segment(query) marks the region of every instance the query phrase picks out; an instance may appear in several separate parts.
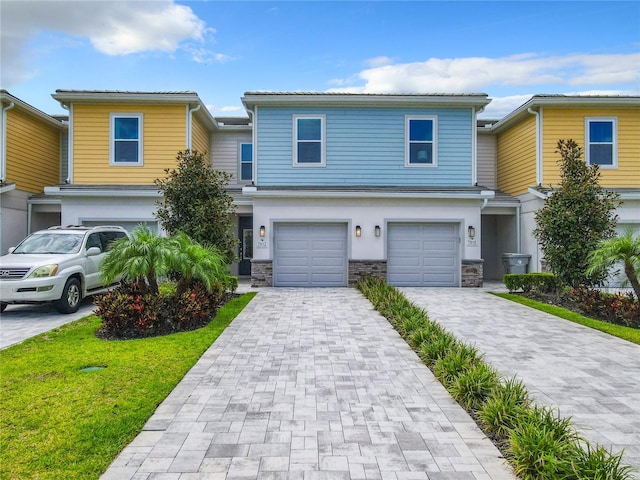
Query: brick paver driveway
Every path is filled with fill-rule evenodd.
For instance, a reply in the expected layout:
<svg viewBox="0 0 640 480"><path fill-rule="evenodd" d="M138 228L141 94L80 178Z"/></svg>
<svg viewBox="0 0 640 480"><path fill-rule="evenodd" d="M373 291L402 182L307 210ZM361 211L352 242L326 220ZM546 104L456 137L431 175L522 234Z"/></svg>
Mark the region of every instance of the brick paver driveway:
<svg viewBox="0 0 640 480"><path fill-rule="evenodd" d="M355 289L268 289L263 289L211 347L149 420L143 432L124 450L102 478L123 479L318 480L431 480L514 479L494 446L485 438L467 414L457 405L410 348Z"/></svg>
<svg viewBox="0 0 640 480"><path fill-rule="evenodd" d="M625 450L624 462L640 468L640 346L489 294L480 289L447 289L401 288L407 297L427 310L430 316L458 337L476 345L486 356L486 360L508 377L516 375L524 381L539 403L559 408L562 416L571 416L582 434L591 441L612 448L616 452Z"/></svg>

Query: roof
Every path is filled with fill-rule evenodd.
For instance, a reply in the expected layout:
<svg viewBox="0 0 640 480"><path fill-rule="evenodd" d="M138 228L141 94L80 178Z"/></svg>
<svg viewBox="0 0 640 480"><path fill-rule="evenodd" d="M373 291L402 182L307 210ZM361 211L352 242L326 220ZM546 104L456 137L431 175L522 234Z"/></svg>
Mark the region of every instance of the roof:
<svg viewBox="0 0 640 480"><path fill-rule="evenodd" d="M364 106L426 106L449 106L472 107L483 107L490 103L491 99L484 93L457 94L439 93L375 94L360 94L336 92L270 92L250 91L245 93L242 99L243 105L251 112L257 105L320 105L324 106L331 105L340 106L353 105Z"/></svg>
<svg viewBox="0 0 640 480"><path fill-rule="evenodd" d="M549 106L556 108L591 107L636 107L640 106L640 96L617 96L595 95L554 95L540 94L533 96L525 103L504 117L490 128L492 132L499 132L519 122L531 114L528 109L534 110Z"/></svg>
<svg viewBox="0 0 640 480"><path fill-rule="evenodd" d="M162 104L172 103L187 104L193 108L199 107L194 113L212 129L217 129L218 126L216 121L196 92L192 91L159 91L155 92L135 91L103 90L73 90L57 89L55 94L51 96L60 103L63 107L67 107L73 103L94 103L137 104L143 103Z"/></svg>
<svg viewBox="0 0 640 480"><path fill-rule="evenodd" d="M3 108L12 105L19 108L32 116L60 129L64 129L66 126L62 119L58 119L57 117L50 115L32 106L9 93L7 90L1 89L0 92L0 103Z"/></svg>

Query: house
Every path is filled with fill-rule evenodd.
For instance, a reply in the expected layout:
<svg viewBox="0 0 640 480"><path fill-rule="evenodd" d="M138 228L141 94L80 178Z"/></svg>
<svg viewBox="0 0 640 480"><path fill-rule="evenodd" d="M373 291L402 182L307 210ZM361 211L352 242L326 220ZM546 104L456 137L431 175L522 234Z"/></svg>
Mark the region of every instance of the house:
<svg viewBox="0 0 640 480"><path fill-rule="evenodd" d="M640 96L588 96L536 95L519 108L488 128L491 134L496 136L497 151L496 160L497 189L519 200L521 204L519 216L521 246L522 252L532 255L529 271L540 271L544 269L542 253L533 234L535 227L535 212L542 207L550 189L558 185L561 179L558 163L559 155L555 150L559 139L574 139L584 150L584 159L589 164L598 164L601 172L600 183L606 189L618 192L622 203L617 210L619 231L630 228L640 231ZM490 261L486 255L484 261Z"/></svg>
<svg viewBox="0 0 640 480"><path fill-rule="evenodd" d="M64 154L64 150L67 128L64 118L50 116L19 99L5 90L0 90L0 104L1 108L0 125L0 252L5 253L9 247L17 245L32 229L38 229L59 223L59 199L43 196L45 186L59 184L61 179L61 159Z"/></svg>
<svg viewBox="0 0 640 480"><path fill-rule="evenodd" d="M241 197L241 187L252 180L246 177L247 168L240 163L248 161L250 175L251 127L247 118L225 118L215 119L195 92L138 92L58 90L53 96L69 113L68 156L67 176L63 184L51 184L45 190L46 194L60 199L61 224L116 224L131 229L140 224L145 224L160 233L161 229L155 216L157 203L162 198L154 181L166 176L165 169L175 168L177 151L189 149L205 154L214 167L232 174L229 191L237 200L240 228L250 229L250 204ZM243 270L239 273L235 264L233 273L249 274L250 260L246 259L240 263ZM251 248L243 248L243 252L250 254Z"/></svg>
<svg viewBox="0 0 640 480"><path fill-rule="evenodd" d="M495 192L478 185L477 115L490 101L485 94L449 95L403 95L249 92L241 99L253 123L253 184L243 188L243 195L252 200L253 207L254 241L252 276L254 285L295 286L345 286L353 284L363 274L380 276L395 285L451 286L476 286L482 284L481 235L481 212L495 196Z"/></svg>
<svg viewBox="0 0 640 480"><path fill-rule="evenodd" d="M602 184L621 193L620 226L640 228L640 97L538 95L499 121L476 118L490 101L486 94L355 94L283 92L247 92L242 98L247 117L213 117L195 92L140 92L57 90L53 96L68 112L68 120L49 116L2 91L2 237L23 236L35 225L43 227L54 224L118 224L130 229L142 222L161 232L155 213L160 194L153 180L165 177L165 169L175 167L177 151L191 149L207 154L212 167L231 174L228 190L236 205L235 229L240 245L232 273L249 278L257 286L348 286L365 274L378 276L395 285L478 286L484 281L503 278L502 254L512 252L532 255L529 271L541 271L543 258L533 235L535 211L542 207L548 190L560 181L555 150L558 139L572 138L585 147L587 162L600 164Z"/></svg>

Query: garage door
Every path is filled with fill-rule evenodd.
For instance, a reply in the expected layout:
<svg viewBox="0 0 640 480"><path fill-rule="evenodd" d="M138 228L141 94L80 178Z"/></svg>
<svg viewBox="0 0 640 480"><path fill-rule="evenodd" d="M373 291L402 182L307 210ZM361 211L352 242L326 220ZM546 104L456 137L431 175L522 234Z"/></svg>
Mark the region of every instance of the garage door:
<svg viewBox="0 0 640 480"><path fill-rule="evenodd" d="M399 223L389 224L388 231L387 256L388 282L393 285L400 286L459 286L460 263L458 258L459 242L458 224L442 223Z"/></svg>
<svg viewBox="0 0 640 480"><path fill-rule="evenodd" d="M347 250L347 231L346 224L276 224L274 234L274 286L294 286L307 287L346 286L348 277Z"/></svg>

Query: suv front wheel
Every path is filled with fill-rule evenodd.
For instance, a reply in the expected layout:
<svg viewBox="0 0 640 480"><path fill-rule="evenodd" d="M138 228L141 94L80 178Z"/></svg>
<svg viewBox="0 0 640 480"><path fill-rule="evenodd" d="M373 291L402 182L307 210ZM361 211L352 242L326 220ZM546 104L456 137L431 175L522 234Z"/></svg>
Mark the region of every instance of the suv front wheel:
<svg viewBox="0 0 640 480"><path fill-rule="evenodd" d="M57 310L61 313L67 314L74 313L78 310L81 299L81 291L79 279L72 277L67 280L65 284L61 298L56 303Z"/></svg>

